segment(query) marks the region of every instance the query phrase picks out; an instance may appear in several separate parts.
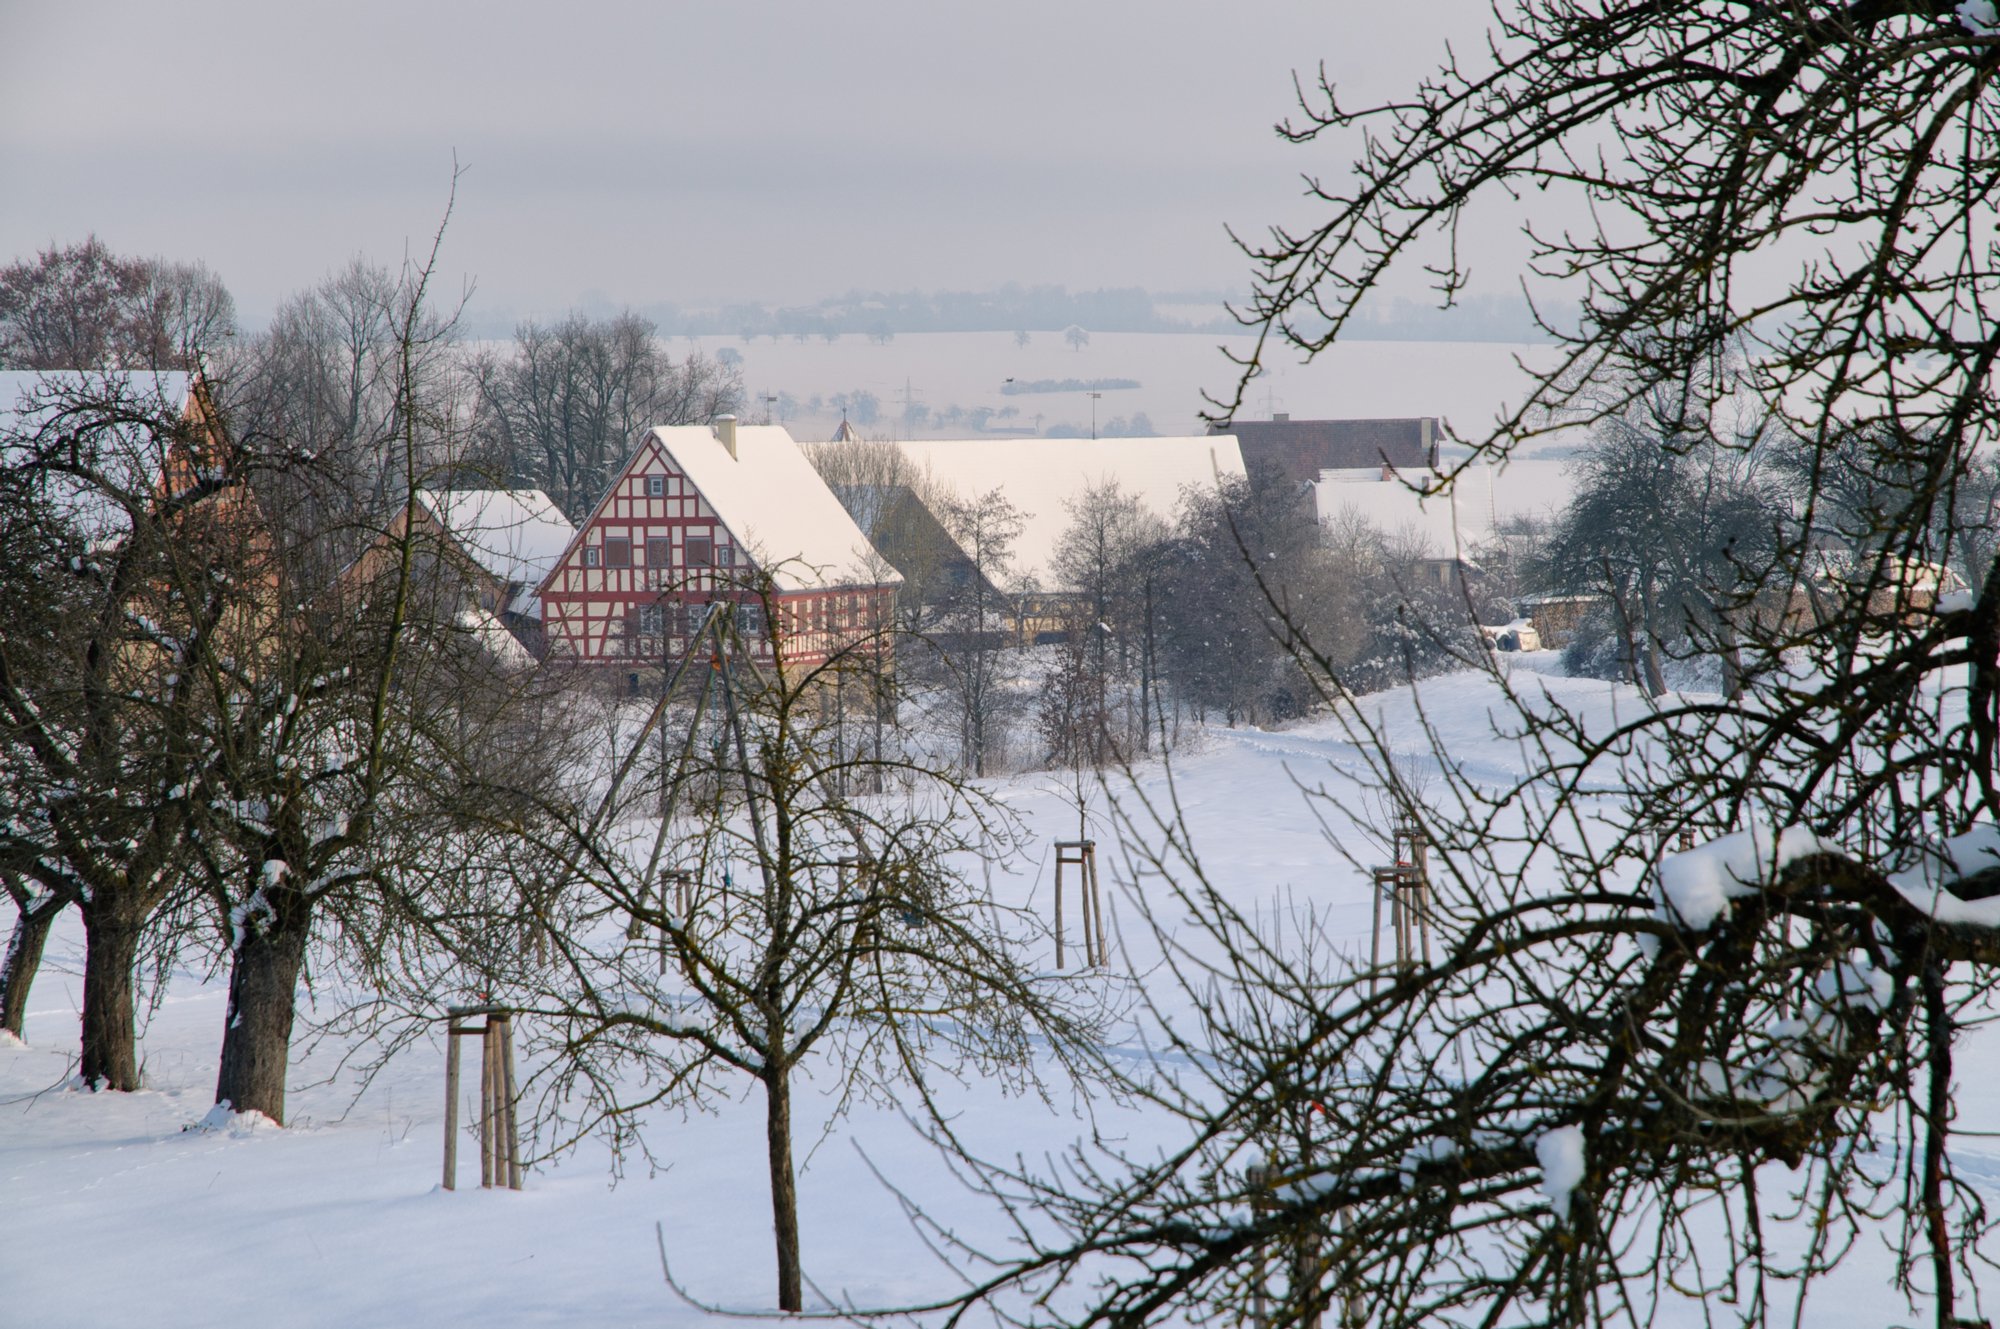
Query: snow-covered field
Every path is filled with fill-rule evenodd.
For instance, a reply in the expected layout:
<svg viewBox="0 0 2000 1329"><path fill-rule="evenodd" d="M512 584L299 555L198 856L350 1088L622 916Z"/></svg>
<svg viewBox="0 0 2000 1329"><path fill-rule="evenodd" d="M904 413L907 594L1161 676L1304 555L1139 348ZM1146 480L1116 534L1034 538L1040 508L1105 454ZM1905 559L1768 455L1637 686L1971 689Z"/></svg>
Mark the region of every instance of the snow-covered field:
<svg viewBox="0 0 2000 1329"><path fill-rule="evenodd" d="M612 1182L610 1160L595 1143L531 1172L524 1194L476 1189L476 1151L461 1148L460 1191L440 1190L444 1057L440 1042L408 1050L360 1093L331 1040L312 1048L294 1068L291 1128L191 1129L208 1113L225 999L220 984L177 980L144 1030L145 1093L96 1095L68 1088L80 995L80 934L72 925L56 936L32 1002L26 1048L0 1048L0 1192L10 1222L0 1246L0 1325L128 1324L149 1329L243 1321L272 1325L676 1325L705 1318L663 1286L660 1247L690 1290L708 1302L749 1310L770 1305L773 1282L760 1098L753 1089L713 1116L658 1115L650 1135L664 1167ZM1288 897L1317 907L1336 933L1364 950L1370 917L1367 881L1333 849L1296 788L1356 759L1336 723L1327 719L1280 732L1210 729L1174 765L1180 804L1212 875L1246 911ZM923 1249L871 1167L965 1233L1000 1230L895 1111L864 1107L822 1132L829 1102L809 1084L800 1095L798 1141L805 1272L817 1289L864 1304L891 1304L949 1291L953 1280ZM1094 1129L1139 1153L1169 1141L1172 1123L1135 1109L1011 1100L977 1082L945 1093L963 1138L988 1155L1039 1157ZM1456 765L1475 780L1519 771L1520 751L1490 732L1491 683L1464 674L1422 685L1423 710ZM1048 843L1074 833L1076 812L1053 776L1024 774L995 784L1033 832L1029 855L993 881L996 894L1048 901ZM1887 1254L1870 1248L1818 1303L1810 1325L1877 1325L1913 1322L1887 1284ZM2000 1105L1981 1087L2000 1083L2000 1040L1975 1032L1960 1053L1964 1131L2000 1130ZM1424 750L1408 690L1364 699L1402 753ZM1624 688L1549 674L1538 680L1570 704L1602 713L1635 703ZM2000 1190L2000 1151L1964 1155L1977 1183ZM1139 773L1149 795L1165 789L1158 766Z"/></svg>
<svg viewBox="0 0 2000 1329"><path fill-rule="evenodd" d="M880 420L863 430L872 437L970 437L967 426L936 423L935 418L954 405L964 410L1016 408L1017 415L993 424L1040 432L1064 427L1086 434L1093 406L1085 391L1003 394L1005 381L1136 379L1138 388L1106 390L1096 405L1099 425L1143 412L1158 435L1205 433L1202 393L1227 397L1240 371L1222 352L1246 357L1255 346L1251 337L1190 333L1098 333L1081 349L1071 349L1056 332L1035 333L1024 348L1008 332L904 334L882 344L852 333L838 340L711 337L676 341L677 349L698 344L709 356L727 350L739 355L749 402L746 419L764 419L763 395L785 393L801 404L822 397L822 410L778 418L802 441L827 438L840 419L839 408L826 404L835 395L867 391L879 401ZM1517 361L1541 368L1553 364L1554 348L1546 345L1344 340L1308 366L1274 359L1247 398L1241 418L1262 420L1279 411L1298 419L1439 416L1465 437L1483 437L1503 404L1519 404L1530 382ZM906 401L927 407L933 422L914 429L902 424Z"/></svg>

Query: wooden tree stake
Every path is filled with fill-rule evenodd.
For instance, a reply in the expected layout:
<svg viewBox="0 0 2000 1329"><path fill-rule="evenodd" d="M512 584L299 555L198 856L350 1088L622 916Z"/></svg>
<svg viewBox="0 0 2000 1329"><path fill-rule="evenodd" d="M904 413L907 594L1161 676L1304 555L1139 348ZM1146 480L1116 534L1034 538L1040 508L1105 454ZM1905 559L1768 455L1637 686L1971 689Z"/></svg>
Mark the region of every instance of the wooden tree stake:
<svg viewBox="0 0 2000 1329"><path fill-rule="evenodd" d="M520 1160L517 1112L518 1086L515 1077L511 1030L511 1012L501 1007L477 1006L448 1008L448 1032L443 1189L455 1190L459 1120L459 1095L462 1078L459 1038L477 1035L481 1040L479 1131L481 1186L523 1190L523 1171ZM485 1015L485 1023L475 1025L464 1023L469 1017Z"/></svg>
<svg viewBox="0 0 2000 1329"><path fill-rule="evenodd" d="M1101 968L1108 964L1107 936L1093 840L1056 842L1054 921L1056 945L1056 968L1064 968L1065 944L1063 912L1065 868L1075 868L1078 881L1079 919L1085 967Z"/></svg>

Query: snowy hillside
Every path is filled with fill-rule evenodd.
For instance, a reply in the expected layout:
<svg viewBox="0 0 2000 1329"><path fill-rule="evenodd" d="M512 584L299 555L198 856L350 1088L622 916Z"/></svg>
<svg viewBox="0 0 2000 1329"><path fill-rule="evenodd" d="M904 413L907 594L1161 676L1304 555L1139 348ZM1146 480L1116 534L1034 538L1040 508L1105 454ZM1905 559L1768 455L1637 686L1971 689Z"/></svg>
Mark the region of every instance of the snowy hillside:
<svg viewBox="0 0 2000 1329"><path fill-rule="evenodd" d="M364 1089L337 1039L318 1040L294 1068L290 1129L222 1121L198 1129L210 1102L225 1000L221 984L182 975L142 1032L147 1092L97 1095L69 1089L82 940L73 928L58 933L31 1005L28 1046L0 1049L0 1182L13 1223L0 1251L0 1323L25 1325L130 1324L165 1329L248 1320L270 1325L682 1325L705 1319L662 1285L660 1246L690 1291L710 1303L752 1311L770 1304L770 1216L761 1155L762 1107L752 1090L715 1116L660 1115L651 1137L665 1167L612 1180L609 1158L595 1142L531 1172L525 1194L479 1190L463 1149L459 1192L439 1189L444 1074L441 1042L409 1048ZM1365 953L1371 916L1368 880L1326 841L1329 832L1363 865L1380 853L1357 827L1316 822L1299 791L1354 766L1354 751L1333 720L1276 732L1210 729L1174 767L1177 796L1209 873L1246 913L1272 915L1283 902L1314 905L1348 944ZM965 1193L895 1110L864 1107L826 1133L823 1086L806 1085L799 1098L804 1267L820 1295L880 1306L948 1294L956 1285L912 1233L879 1175L964 1232L1001 1238L1000 1222ZM941 1093L964 1139L990 1157L1042 1156L1094 1131L1141 1155L1173 1143L1177 1124L1155 1112L1112 1105L1008 1100L977 1081ZM1493 685L1473 674L1423 684L1422 712L1461 771L1474 780L1503 779L1522 770L1522 753L1490 730ZM991 879L995 895L1047 905L1053 840L1075 834L1077 813L1053 776L1024 775L995 786L1033 831L1029 856ZM1887 1284L1887 1256L1863 1248L1816 1296L1811 1325L1881 1325L1909 1317ZM1399 752L1423 750L1413 693L1406 689L1363 700ZM1633 694L1602 681L1522 677L1606 718ZM1960 1082L1970 1087L2000 1078L2000 1041L1975 1032L1960 1050ZM1959 1131L2000 1130L2000 1101L1976 1091L1965 1096ZM1122 973L1153 974L1151 942L1128 926ZM1976 1183L2000 1192L2000 1149L1964 1156ZM1112 860L1114 918L1132 919L1130 872ZM1140 772L1140 793L1163 800L1165 775L1156 765ZM1101 843L1113 838L1102 791L1090 811ZM1138 1064L1142 1046L1129 1037L1119 1055ZM1130 807L1132 789L1108 790Z"/></svg>

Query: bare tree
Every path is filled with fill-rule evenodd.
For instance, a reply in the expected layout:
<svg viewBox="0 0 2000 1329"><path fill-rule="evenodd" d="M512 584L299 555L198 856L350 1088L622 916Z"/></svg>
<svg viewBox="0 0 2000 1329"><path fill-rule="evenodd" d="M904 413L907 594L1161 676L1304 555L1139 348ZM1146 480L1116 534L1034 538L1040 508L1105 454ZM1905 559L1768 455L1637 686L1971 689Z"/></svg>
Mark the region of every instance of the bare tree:
<svg viewBox="0 0 2000 1329"><path fill-rule="evenodd" d="M1000 809L946 771L914 759L861 751L837 734L831 694L845 671L865 687L887 642L871 636L816 667L788 664L782 632L772 638L768 667L755 664L761 626L784 622L766 590L706 610L674 680L643 724L622 726L610 770L587 801L535 800L549 817L528 831L512 862L540 861L544 877L576 884L550 919L550 964L497 964L475 978L550 1030L547 1076L563 1132L602 1131L618 1150L651 1153L644 1116L658 1103L704 1102L745 1076L763 1089L780 1310L803 1308L803 1275L793 1153L792 1078L804 1064L830 1066L845 1104L891 1094L913 1109L928 1104L932 1074L969 1065L1015 1086L1035 1085L1049 1064L1081 1077L1095 1068L1096 1003L1040 982L1025 957L1039 924L986 898L954 863L975 845L1004 852L1009 833ZM662 803L628 776L651 756L661 722L674 723ZM696 692L691 715L671 706L686 688Z"/></svg>
<svg viewBox="0 0 2000 1329"><path fill-rule="evenodd" d="M739 370L692 351L677 363L659 342L653 323L629 312L605 321L574 315L554 325L525 322L517 331L512 355L479 364L481 445L472 460L508 483L543 487L570 519L581 522L625 459L635 436L651 426L702 423L741 407L744 394Z"/></svg>
<svg viewBox="0 0 2000 1329"><path fill-rule="evenodd" d="M324 549L317 581L329 580L381 527L376 518L406 497L398 489L412 462L421 470L440 458L405 459L394 455L400 441L412 435L397 414L411 396L402 380L401 279L381 266L357 258L313 288L282 302L266 330L229 357L221 393L233 435L246 442L265 441L302 465L266 466L259 477L273 515L310 533L287 542L290 558L310 541ZM431 310L410 350L420 358L407 368L431 390L450 369L456 351Z"/></svg>
<svg viewBox="0 0 2000 1329"><path fill-rule="evenodd" d="M1330 640L1363 619L1355 584L1333 580L1333 565L1312 507L1284 488L1227 478L1219 486L1184 492L1173 537L1153 556L1160 580L1158 626L1161 674L1183 700L1200 711L1219 710L1229 723L1299 715L1316 702L1286 647L1296 630L1272 612L1258 580L1263 578L1298 624L1311 626L1315 640Z"/></svg>
<svg viewBox="0 0 2000 1329"><path fill-rule="evenodd" d="M1414 798L1378 734L1347 710L1371 777L1322 811L1360 822L1370 786L1428 846L1438 953L1373 973L1332 954L1323 926L1282 945L1205 884L1170 813L1134 809L1131 833L1181 885L1170 914L1204 920L1176 944L1200 1018L1183 1046L1209 1078L1179 1101L1186 1142L1160 1159L1085 1149L1062 1173L993 1168L989 1189L1036 1212L992 1291L1077 1277L1075 1306L1014 1302L1020 1320L1119 1325L1222 1312L1302 1325L1360 1309L1371 1323L1647 1324L1686 1312L1745 1325L1802 1324L1852 1251L1879 1237L1912 1313L1943 1329L1980 1323L1993 1215L1956 1164L1954 1053L1966 1023L1989 1018L1999 951L2000 589L1989 572L1977 594L1949 587L1958 488L2000 423L1990 218L2000 163L1990 92L2000 65L2000 18L1987 3L1612 5L1559 0L1496 11L1492 44L1387 105L1354 112L1324 83L1302 86L1298 142L1355 134L1353 171L1314 174L1325 220L1257 244L1259 359L1274 340L1311 353L1331 345L1391 271L1429 258L1447 301L1463 288L1456 229L1526 196L1578 203L1567 224L1533 232L1531 272L1575 281L1580 321L1548 328L1564 355L1474 452L1494 459L1539 429L1616 417L1657 389L1697 422L1740 385L1799 450L1793 510L1752 586L1784 609L1741 622L1739 695L1635 697L1613 717L1490 677L1501 739L1524 758L1519 776L1469 778L1433 731L1438 789ZM1839 535L1837 474L1856 465L1881 485L1858 532ZM1330 697L1337 663L1304 650ZM1740 352L1741 380L1717 371Z"/></svg>
<svg viewBox="0 0 2000 1329"><path fill-rule="evenodd" d="M1052 760L1097 768L1145 745L1155 668L1151 619L1155 619L1153 561L1145 556L1165 538L1164 525L1111 478L1090 485L1066 504L1072 522L1057 545L1052 571L1058 583L1063 633L1058 666L1043 695L1040 726Z"/></svg>
<svg viewBox="0 0 2000 1329"><path fill-rule="evenodd" d="M1739 622L1756 611L1787 521L1763 463L1770 450L1759 421L1692 419L1679 398L1657 389L1595 425L1591 444L1580 459L1578 491L1560 518L1548 552L1555 591L1602 597L1602 627L1618 648L1618 662L1625 675L1657 697L1666 691L1663 660L1721 656L1725 691L1735 691L1740 664L1735 644ZM1572 658L1590 648L1586 637Z"/></svg>
<svg viewBox="0 0 2000 1329"><path fill-rule="evenodd" d="M896 598L900 640L911 641L938 628L951 603L960 598L974 575L973 560L961 549L937 514L946 509L937 483L895 443L849 440L810 445L806 452L819 473L869 539L870 545L903 579Z"/></svg>
<svg viewBox="0 0 2000 1329"><path fill-rule="evenodd" d="M78 244L41 251L32 259L0 267L0 368L39 370L172 369L198 369L201 354L219 352L236 332L234 301L220 280L203 265L118 256L93 234Z"/></svg>
<svg viewBox="0 0 2000 1329"><path fill-rule="evenodd" d="M408 947L429 936L432 913L460 908L467 841L492 813L467 814L499 765L518 783L532 783L539 735L514 714L535 704L527 658L466 581L465 557L415 514L422 490L461 448L449 346L453 321L433 312L428 296L442 227L424 264L409 267L386 291L357 280L373 296L342 306L382 316L389 360L380 371L390 397L369 419L395 436L348 435L338 458L299 457L282 438L241 452L262 493L256 544L267 550L271 608L259 618L256 649L191 652L201 680L206 757L193 783L198 799L192 839L231 974L217 1089L216 1102L283 1122L290 1045L303 966L316 941L331 965L348 965L378 986ZM327 554L350 547L351 530L375 530L363 556L341 565ZM373 356L375 330L345 345L370 352L345 362L354 368ZM385 479L348 463L361 457L401 473Z"/></svg>
<svg viewBox="0 0 2000 1329"><path fill-rule="evenodd" d="M233 544L212 517L234 480L200 462L208 441L169 381L143 374L49 375L36 389L4 440L13 499L6 522L10 549L38 561L9 571L24 591L0 628L0 705L10 794L32 810L9 818L0 865L23 912L8 985L19 1001L32 977L34 923L62 900L75 902L87 932L80 1070L86 1082L124 1091L140 1086L134 1023L134 974L145 928L175 893L184 890L191 784L203 755L192 658L204 651L244 647L229 577Z"/></svg>
<svg viewBox="0 0 2000 1329"><path fill-rule="evenodd" d="M1014 544L1027 518L998 488L976 497L949 496L940 502L945 527L967 559L968 575L949 584L942 598L939 624L927 640L943 666L944 684L957 717L963 766L983 776L1005 718L1008 701L998 667L1007 645L1017 608L1001 588L1010 578Z"/></svg>

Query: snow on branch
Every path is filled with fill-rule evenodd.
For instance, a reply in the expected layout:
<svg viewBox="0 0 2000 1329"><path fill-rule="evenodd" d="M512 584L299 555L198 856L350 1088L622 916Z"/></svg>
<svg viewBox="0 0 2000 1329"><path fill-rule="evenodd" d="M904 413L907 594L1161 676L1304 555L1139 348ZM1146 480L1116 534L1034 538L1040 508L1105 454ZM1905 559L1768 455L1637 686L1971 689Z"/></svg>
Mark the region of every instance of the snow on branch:
<svg viewBox="0 0 2000 1329"><path fill-rule="evenodd" d="M1790 826L1774 835L1769 825L1755 824L1748 830L1727 835L1661 860L1658 880L1663 900L1662 915L1693 931L1707 931L1728 910L1730 900L1758 893L1794 862L1816 855L1842 851L1804 826Z"/></svg>
<svg viewBox="0 0 2000 1329"><path fill-rule="evenodd" d="M1984 898L1966 898L1965 882L2000 869L2000 825L1984 822L1961 835L1947 839L1937 849L1926 851L1917 867L1891 876L1888 882L1906 900L1937 922L2000 929L2000 892L1980 893Z"/></svg>

